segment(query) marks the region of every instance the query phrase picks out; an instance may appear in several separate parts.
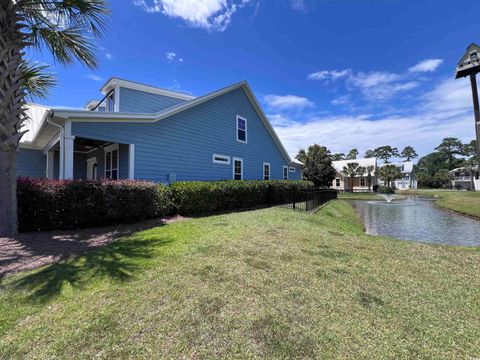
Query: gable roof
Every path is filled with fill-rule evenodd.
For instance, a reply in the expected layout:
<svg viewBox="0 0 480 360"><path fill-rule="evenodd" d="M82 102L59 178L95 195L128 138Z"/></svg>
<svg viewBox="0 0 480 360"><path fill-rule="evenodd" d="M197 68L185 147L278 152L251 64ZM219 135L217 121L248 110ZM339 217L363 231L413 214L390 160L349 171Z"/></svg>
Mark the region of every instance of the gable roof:
<svg viewBox="0 0 480 360"><path fill-rule="evenodd" d="M194 96L153 86L116 77L112 77L101 87L100 91L105 95L112 89L118 86L135 90L151 93L168 97L176 98L184 100L190 100L194 98Z"/></svg>
<svg viewBox="0 0 480 360"><path fill-rule="evenodd" d="M151 123L159 121L201 104L242 87L256 112L285 159L289 163L295 165L291 159L265 114L258 101L252 91L246 80L239 82L199 97L196 97L184 102L172 106L155 113L131 113L109 112L97 112L80 110L54 109L51 110L51 117L67 120L86 122L124 122Z"/></svg>

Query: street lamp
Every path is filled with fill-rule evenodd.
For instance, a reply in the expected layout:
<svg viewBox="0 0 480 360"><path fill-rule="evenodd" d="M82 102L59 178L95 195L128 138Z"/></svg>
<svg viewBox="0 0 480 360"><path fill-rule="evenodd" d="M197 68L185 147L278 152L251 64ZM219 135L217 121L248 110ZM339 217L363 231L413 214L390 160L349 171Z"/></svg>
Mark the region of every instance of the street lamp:
<svg viewBox="0 0 480 360"><path fill-rule="evenodd" d="M480 168L480 111L479 102L476 79L476 75L480 70L480 47L473 43L467 47L467 50L460 60L457 65L455 73L455 79L461 78L469 76L470 78L472 93L475 120L476 140L477 164ZM478 171L477 173L477 179L478 177Z"/></svg>

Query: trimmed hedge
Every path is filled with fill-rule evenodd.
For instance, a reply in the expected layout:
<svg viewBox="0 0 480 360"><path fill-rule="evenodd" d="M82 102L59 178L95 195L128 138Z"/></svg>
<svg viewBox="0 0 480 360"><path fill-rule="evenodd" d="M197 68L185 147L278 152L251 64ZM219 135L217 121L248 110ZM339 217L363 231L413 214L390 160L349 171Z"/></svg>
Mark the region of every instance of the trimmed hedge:
<svg viewBox="0 0 480 360"><path fill-rule="evenodd" d="M121 223L129 223L151 218L170 214L174 212L170 188L166 186L144 181L123 180L115 181L57 180L37 179L21 177L17 183L19 231L29 231L91 227Z"/></svg>
<svg viewBox="0 0 480 360"><path fill-rule="evenodd" d="M258 181L254 180L240 181L233 180L206 182L202 181L186 182L178 182L170 186L145 181L127 180L110 181L106 180L97 181L81 180L51 180L20 177L17 183L19 231L26 231L82 228L123 223L130 223L161 216L177 213L183 215L204 215L221 212L276 204L288 200L285 196L291 196L290 190L314 189L313 183L306 181Z"/></svg>
<svg viewBox="0 0 480 360"><path fill-rule="evenodd" d="M298 181L279 181L275 180L265 181L249 180L243 181L228 180L224 181L218 181L206 182L202 181L182 182L176 182L171 186L174 204L179 214L184 215L203 215L226 211L263 206L274 203L275 195L278 191L311 189L315 187L312 182L300 180Z"/></svg>

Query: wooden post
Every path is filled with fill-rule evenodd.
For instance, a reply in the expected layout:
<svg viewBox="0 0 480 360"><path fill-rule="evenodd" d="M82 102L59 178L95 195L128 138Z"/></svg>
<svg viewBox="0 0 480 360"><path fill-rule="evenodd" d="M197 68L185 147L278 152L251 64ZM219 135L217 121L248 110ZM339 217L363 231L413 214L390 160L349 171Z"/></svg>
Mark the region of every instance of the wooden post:
<svg viewBox="0 0 480 360"><path fill-rule="evenodd" d="M470 74L470 78L472 93L474 112L475 121L476 139L477 163L480 168L480 110L478 94L476 79L476 73ZM477 171L477 180L479 175L479 171Z"/></svg>

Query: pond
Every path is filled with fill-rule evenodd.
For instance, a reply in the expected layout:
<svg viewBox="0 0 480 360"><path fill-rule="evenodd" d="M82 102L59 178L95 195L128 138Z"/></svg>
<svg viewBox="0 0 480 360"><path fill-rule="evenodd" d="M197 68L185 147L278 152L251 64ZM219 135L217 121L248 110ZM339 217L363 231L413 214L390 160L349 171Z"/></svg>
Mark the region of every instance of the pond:
<svg viewBox="0 0 480 360"><path fill-rule="evenodd" d="M480 246L480 221L435 207L434 200L420 197L412 197L405 200L396 200L390 204L384 201L372 201L354 200L350 202L364 223L368 235L383 235L405 240L410 240L428 243L471 246Z"/></svg>

